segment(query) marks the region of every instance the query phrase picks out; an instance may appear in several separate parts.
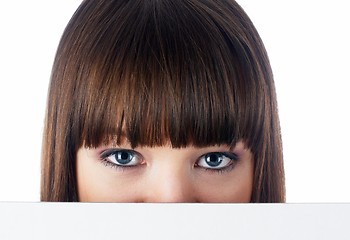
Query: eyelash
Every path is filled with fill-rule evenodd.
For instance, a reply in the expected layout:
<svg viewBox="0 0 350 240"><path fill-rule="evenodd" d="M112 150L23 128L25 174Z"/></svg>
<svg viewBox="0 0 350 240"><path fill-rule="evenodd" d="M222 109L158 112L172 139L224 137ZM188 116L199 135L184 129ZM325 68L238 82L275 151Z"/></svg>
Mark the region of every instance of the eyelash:
<svg viewBox="0 0 350 240"><path fill-rule="evenodd" d="M115 169L119 171L124 171L129 169L130 168L136 167L134 166L120 166L115 164L111 162L106 159L100 159L102 162L106 167L110 167Z"/></svg>
<svg viewBox="0 0 350 240"><path fill-rule="evenodd" d="M107 167L107 166L118 169L123 170L129 168L134 167L136 166L120 166L115 164L111 162L105 158L106 159L100 159L105 166Z"/></svg>
<svg viewBox="0 0 350 240"><path fill-rule="evenodd" d="M198 168L204 171L212 173L216 173L220 174L232 171L235 167L236 165L236 161L238 160L231 160L235 162L229 165L225 167L218 169L214 169L199 167Z"/></svg>
<svg viewBox="0 0 350 240"><path fill-rule="evenodd" d="M107 158L122 151L128 152L140 157L140 154L132 150L124 149L110 149L105 151L100 154L100 161L106 166L114 168L121 171L130 170L132 169L140 166L140 164L136 165L118 165L108 160ZM221 168L215 169L198 166L198 161L203 157L208 154L212 154L209 152L199 157L194 166L194 167L207 172L220 174L232 171L235 167L239 159L237 155L233 153L229 152L216 152L214 153L219 153L228 158L232 161L229 165ZM142 162L142 157L141 160Z"/></svg>

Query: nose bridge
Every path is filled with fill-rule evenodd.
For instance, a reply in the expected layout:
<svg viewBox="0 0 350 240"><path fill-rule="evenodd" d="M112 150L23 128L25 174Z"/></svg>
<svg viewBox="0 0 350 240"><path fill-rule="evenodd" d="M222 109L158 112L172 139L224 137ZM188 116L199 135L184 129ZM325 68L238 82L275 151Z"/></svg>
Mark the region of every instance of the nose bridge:
<svg viewBox="0 0 350 240"><path fill-rule="evenodd" d="M192 188L191 174L189 170L189 166L183 162L179 159L164 159L160 161L159 160L157 166L154 166L151 171L149 177L150 178L149 185L149 198L145 201L154 202L195 202L195 195Z"/></svg>

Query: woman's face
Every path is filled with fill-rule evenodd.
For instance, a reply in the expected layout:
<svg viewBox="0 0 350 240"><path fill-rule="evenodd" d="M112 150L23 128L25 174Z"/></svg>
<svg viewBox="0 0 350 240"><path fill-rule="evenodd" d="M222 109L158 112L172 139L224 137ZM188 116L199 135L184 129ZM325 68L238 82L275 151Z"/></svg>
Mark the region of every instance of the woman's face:
<svg viewBox="0 0 350 240"><path fill-rule="evenodd" d="M225 145L212 146L201 148L190 146L185 148L175 149L170 146L154 147L138 147L133 150L129 144L125 142L117 146L112 145L95 148L79 148L77 155L77 180L79 201L88 202L250 202L253 182L253 159L251 151L240 142L232 149Z"/></svg>

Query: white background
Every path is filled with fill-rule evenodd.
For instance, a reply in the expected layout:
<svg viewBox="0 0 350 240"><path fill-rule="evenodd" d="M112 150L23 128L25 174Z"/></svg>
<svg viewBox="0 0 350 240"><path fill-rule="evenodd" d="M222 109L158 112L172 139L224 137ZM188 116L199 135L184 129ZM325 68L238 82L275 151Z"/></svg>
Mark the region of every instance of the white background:
<svg viewBox="0 0 350 240"><path fill-rule="evenodd" d="M332 1L300 0L289 1L267 0L263 1L253 0L238 1L252 19L264 42L268 52L274 73L278 97L284 149L287 195L287 202L350 202L349 145L350 128L349 59L350 54L349 9L347 1L336 0ZM17 1L1 1L0 7L0 201L39 201L40 177L40 150L47 89L53 60L60 37L68 21L80 2L79 0L43 1L36 0L30 1L21 0Z"/></svg>

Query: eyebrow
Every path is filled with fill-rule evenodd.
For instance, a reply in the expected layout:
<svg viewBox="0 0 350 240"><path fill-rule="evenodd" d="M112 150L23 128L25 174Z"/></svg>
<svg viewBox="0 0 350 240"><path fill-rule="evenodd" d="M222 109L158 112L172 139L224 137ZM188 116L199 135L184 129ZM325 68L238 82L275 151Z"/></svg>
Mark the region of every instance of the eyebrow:
<svg viewBox="0 0 350 240"><path fill-rule="evenodd" d="M130 143L129 138L128 140L127 135L124 129L122 129L119 135L115 134L114 134L111 139L112 146L114 147L123 143L124 142Z"/></svg>

